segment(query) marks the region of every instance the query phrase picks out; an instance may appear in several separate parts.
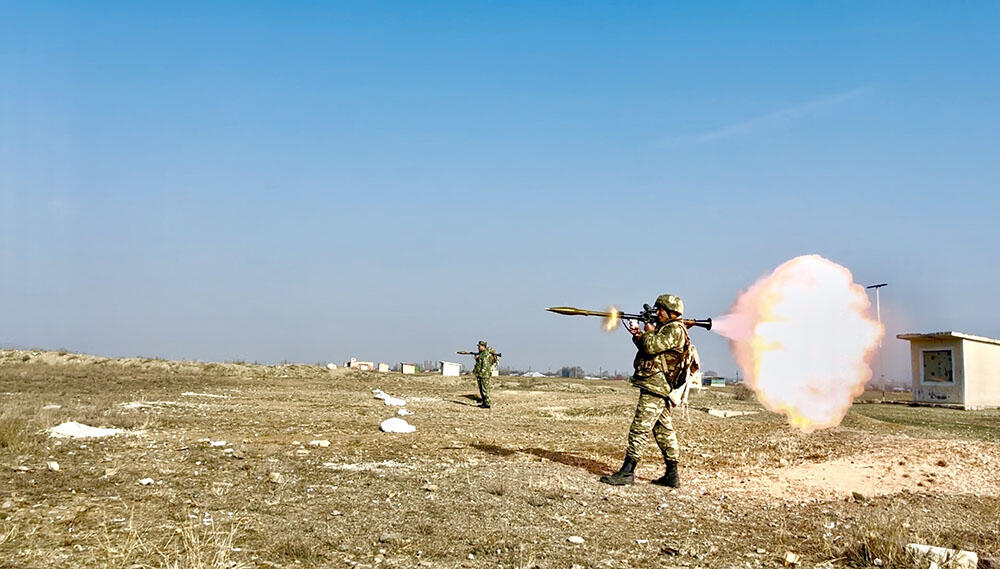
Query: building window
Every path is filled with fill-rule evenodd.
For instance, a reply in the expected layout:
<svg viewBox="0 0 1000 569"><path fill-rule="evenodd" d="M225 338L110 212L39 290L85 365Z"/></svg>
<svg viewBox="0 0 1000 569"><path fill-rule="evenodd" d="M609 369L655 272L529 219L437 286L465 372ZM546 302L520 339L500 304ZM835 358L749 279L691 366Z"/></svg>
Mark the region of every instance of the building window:
<svg viewBox="0 0 1000 569"><path fill-rule="evenodd" d="M954 383L952 350L947 349L945 350L926 350L922 352L923 362L923 382L936 384L947 383Z"/></svg>

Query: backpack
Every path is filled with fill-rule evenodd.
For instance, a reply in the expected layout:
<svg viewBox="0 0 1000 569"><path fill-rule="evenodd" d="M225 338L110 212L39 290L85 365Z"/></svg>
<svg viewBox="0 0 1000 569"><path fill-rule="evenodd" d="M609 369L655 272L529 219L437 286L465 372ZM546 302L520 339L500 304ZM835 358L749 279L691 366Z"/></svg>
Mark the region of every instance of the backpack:
<svg viewBox="0 0 1000 569"><path fill-rule="evenodd" d="M680 363L676 372L672 375L666 375L666 380L671 391L675 390L682 387L687 383L693 358L690 338L686 326L684 329L685 339L684 348L680 359Z"/></svg>

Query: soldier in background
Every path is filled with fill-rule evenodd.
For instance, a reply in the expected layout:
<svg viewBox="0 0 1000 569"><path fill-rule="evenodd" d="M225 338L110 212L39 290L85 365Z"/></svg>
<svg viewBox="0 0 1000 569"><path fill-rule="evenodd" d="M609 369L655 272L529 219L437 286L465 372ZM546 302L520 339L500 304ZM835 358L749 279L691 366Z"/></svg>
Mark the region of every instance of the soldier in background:
<svg viewBox="0 0 1000 569"><path fill-rule="evenodd" d="M490 381L493 369L497 362L497 357L496 352L492 348L488 346L485 340L478 341L478 352L474 354L475 362L473 372L476 377L481 399L480 408L491 408L490 387Z"/></svg>
<svg viewBox="0 0 1000 569"><path fill-rule="evenodd" d="M634 362L634 374L630 382L639 389L639 398L634 418L629 430L626 455L622 467L616 473L600 478L601 482L613 485L629 485L634 483L634 469L641 457L651 432L663 455L666 468L665 474L652 483L672 487L679 486L678 464L679 446L672 422L671 409L681 403L687 389L687 377L695 365L692 346L685 324L680 319L684 309L682 300L674 295L665 294L658 297L654 305L657 311L658 324L646 324L644 329L628 324L637 352Z"/></svg>

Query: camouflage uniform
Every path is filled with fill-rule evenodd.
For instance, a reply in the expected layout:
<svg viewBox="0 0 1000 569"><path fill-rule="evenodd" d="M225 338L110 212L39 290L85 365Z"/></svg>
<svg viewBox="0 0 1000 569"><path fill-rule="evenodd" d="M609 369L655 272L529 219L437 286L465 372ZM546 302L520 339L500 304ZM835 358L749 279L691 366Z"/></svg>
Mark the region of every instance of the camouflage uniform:
<svg viewBox="0 0 1000 569"><path fill-rule="evenodd" d="M490 388L490 381L493 367L496 363L497 357L493 348L487 346L486 341L482 341L478 344L486 349L474 355L476 361L473 370L473 372L476 377L481 399L482 406L487 407L491 407Z"/></svg>
<svg viewBox="0 0 1000 569"><path fill-rule="evenodd" d="M655 329L632 338L638 350L634 362L634 374L630 382L640 390L635 415L629 431L625 461L617 473L600 478L602 482L614 485L632 484L634 480L634 469L641 457L651 431L663 455L667 472L653 483L674 487L678 486L677 462L679 457L679 444L672 425L671 408L680 404L683 400L687 386L688 372L692 365L691 345L686 326L677 316L658 324ZM656 299L656 306L673 312L679 315L683 313L683 302L673 295L662 295Z"/></svg>
<svg viewBox="0 0 1000 569"><path fill-rule="evenodd" d="M656 330L644 333L641 337L633 339L638 351L634 361L635 372L630 382L640 390L639 400L628 437L627 456L639 461L651 431L665 458L676 461L679 456L679 446L670 415L670 408L678 405L683 394L683 384L674 389L669 381L676 377L685 361L690 342L685 325L678 318L659 325Z"/></svg>

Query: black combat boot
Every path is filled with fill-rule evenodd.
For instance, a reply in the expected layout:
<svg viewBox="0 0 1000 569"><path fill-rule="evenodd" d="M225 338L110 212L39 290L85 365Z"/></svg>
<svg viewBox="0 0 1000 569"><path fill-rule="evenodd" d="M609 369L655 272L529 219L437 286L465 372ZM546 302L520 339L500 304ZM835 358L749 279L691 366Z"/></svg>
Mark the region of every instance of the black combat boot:
<svg viewBox="0 0 1000 569"><path fill-rule="evenodd" d="M634 484L634 471L637 461L626 455L623 464L619 470L613 474L601 477L599 482L618 486Z"/></svg>
<svg viewBox="0 0 1000 569"><path fill-rule="evenodd" d="M652 481L651 483L672 488L676 488L680 486L678 471L678 462L675 460L665 459L666 470L664 475L661 477Z"/></svg>

